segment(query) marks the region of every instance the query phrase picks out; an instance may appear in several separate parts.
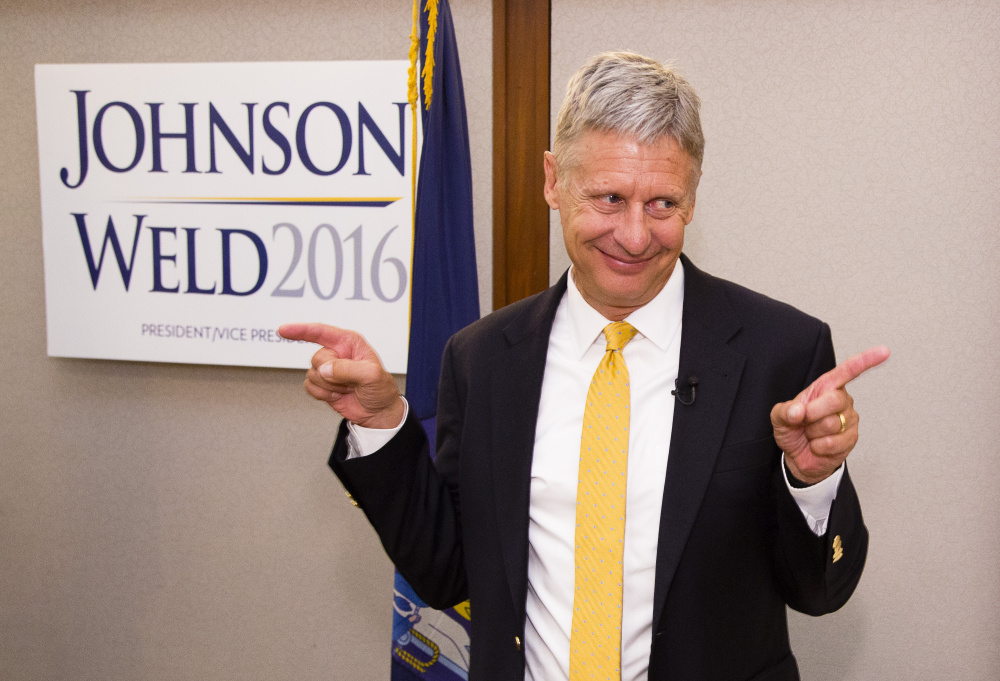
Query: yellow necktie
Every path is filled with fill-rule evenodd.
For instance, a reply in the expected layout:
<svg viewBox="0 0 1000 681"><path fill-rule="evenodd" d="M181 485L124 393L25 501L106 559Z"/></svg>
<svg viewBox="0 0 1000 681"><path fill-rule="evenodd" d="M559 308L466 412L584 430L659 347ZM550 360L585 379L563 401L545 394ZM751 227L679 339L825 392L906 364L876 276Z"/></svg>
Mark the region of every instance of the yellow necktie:
<svg viewBox="0 0 1000 681"><path fill-rule="evenodd" d="M621 661L622 585L629 416L629 376L621 351L638 331L626 322L614 322L605 327L606 351L594 375L588 392L584 415L577 497L575 539L575 585L570 647L570 680L596 679L621 681Z"/></svg>

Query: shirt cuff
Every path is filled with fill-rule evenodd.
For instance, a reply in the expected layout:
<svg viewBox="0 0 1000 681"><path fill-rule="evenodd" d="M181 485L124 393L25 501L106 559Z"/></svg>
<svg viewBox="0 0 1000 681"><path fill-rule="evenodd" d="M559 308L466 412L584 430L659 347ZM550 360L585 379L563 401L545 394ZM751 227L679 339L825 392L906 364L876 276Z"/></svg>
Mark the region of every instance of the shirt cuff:
<svg viewBox="0 0 1000 681"><path fill-rule="evenodd" d="M811 530L818 536L822 536L826 531L830 510L844 472L843 463L832 475L820 482L804 488L794 488L789 482L786 468L782 464L782 471L785 478L786 485L797 504Z"/></svg>
<svg viewBox="0 0 1000 681"><path fill-rule="evenodd" d="M347 422L348 434L348 451L346 459L351 459L366 456L376 452L384 446L400 431L408 415L408 403L405 398L401 397L404 403L404 414L399 424L395 428L379 429L362 427L351 422Z"/></svg>

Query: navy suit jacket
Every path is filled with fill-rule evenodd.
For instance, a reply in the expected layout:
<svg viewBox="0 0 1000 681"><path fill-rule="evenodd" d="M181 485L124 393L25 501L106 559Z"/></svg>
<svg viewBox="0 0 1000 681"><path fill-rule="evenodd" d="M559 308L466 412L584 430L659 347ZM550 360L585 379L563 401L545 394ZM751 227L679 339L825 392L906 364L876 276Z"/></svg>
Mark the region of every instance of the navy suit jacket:
<svg viewBox="0 0 1000 681"><path fill-rule="evenodd" d="M869 540L852 482L845 470L824 537L814 536L786 487L769 417L773 404L790 399L835 364L829 326L791 307L702 272L683 256L685 279L679 376L699 378L694 404L676 404L663 498L649 501L661 505L649 680L793 681L800 678L788 642L785 605L814 616L836 610L847 601L861 576ZM436 463L432 463L424 431L412 416L388 445L370 456L346 460L346 429L343 425L329 463L371 521L390 557L418 594L431 606L444 608L470 598L472 611L470 679L523 679L530 472L536 422L550 330L567 282L565 274L556 286L487 316L453 336L445 350L439 393Z"/></svg>

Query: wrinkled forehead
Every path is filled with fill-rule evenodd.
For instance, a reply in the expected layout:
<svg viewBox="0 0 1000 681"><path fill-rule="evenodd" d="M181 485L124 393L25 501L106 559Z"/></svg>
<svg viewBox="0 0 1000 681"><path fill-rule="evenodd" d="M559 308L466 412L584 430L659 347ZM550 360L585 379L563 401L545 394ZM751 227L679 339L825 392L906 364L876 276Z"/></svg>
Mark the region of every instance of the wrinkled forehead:
<svg viewBox="0 0 1000 681"><path fill-rule="evenodd" d="M572 178L592 174L611 163L616 163L619 169L656 167L663 169L666 165L672 171L686 171L689 183L695 188L701 173L700 165L692 155L682 147L677 139L669 135L661 135L647 141L632 134L609 130L589 130L570 140L556 150L560 180L565 183Z"/></svg>

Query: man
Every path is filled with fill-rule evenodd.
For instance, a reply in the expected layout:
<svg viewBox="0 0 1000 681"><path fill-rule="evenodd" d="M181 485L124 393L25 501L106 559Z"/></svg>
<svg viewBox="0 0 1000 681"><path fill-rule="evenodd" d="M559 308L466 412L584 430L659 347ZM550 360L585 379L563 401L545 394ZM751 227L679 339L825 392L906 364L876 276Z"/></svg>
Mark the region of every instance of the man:
<svg viewBox="0 0 1000 681"><path fill-rule="evenodd" d="M774 681L800 678L788 642L785 605L816 615L838 609L861 578L868 536L844 461L857 440L858 415L843 385L889 355L877 347L835 368L829 327L803 313L700 271L681 253L685 226L692 220L704 146L696 94L686 81L654 61L626 52L594 56L571 80L559 117L553 152L545 154L545 199L559 214L572 267L553 288L487 316L454 336L446 347L440 383L436 464L431 463L425 436L370 346L355 333L320 325L285 325L281 334L320 343L305 388L346 418L329 463L368 516L401 573L429 605L443 607L471 598L473 679L708 679Z"/></svg>

